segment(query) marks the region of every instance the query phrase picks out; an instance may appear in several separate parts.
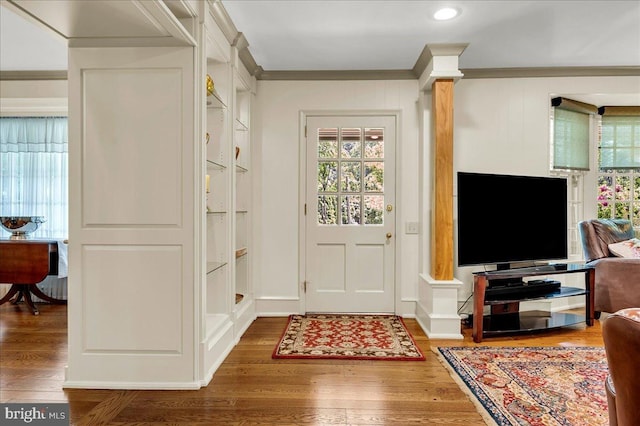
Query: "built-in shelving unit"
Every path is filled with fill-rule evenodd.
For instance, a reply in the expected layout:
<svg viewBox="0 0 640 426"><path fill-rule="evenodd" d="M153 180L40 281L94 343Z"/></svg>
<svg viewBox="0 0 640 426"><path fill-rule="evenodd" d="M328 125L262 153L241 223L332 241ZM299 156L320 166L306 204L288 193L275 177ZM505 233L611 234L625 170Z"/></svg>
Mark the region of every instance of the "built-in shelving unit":
<svg viewBox="0 0 640 426"><path fill-rule="evenodd" d="M102 389L194 389L206 385L255 317L249 258L252 249L250 240L251 148L250 114L256 83L238 57L246 44L219 0L155 1L126 0L106 2L11 2L12 7L73 40L83 41L69 46L68 95L71 134L69 146L70 172L78 178L70 179L70 212L89 221L89 227L76 220L69 224L74 238L69 250L75 257L69 269L69 300L79 301L69 308L69 348L64 387ZM152 296L153 303L142 306L136 298L121 297L132 287ZM107 300L119 300L117 316ZM116 28L117 39L103 29L107 27ZM118 162L119 168L109 167L106 157ZM85 187L97 187L99 191L84 191ZM122 142L105 144L104 139ZM242 151L235 157L235 146ZM149 156L150 161L135 161ZM210 75L213 85L206 84Z"/></svg>
<svg viewBox="0 0 640 426"><path fill-rule="evenodd" d="M241 66L234 76L234 98L233 137L235 169L234 202L234 226L235 236L234 240L235 260L235 297L234 315L238 334L250 324L253 308L253 297L250 276L250 240L250 189L251 185L250 110L252 91L252 78Z"/></svg>
<svg viewBox="0 0 640 426"><path fill-rule="evenodd" d="M213 13L207 10L202 39L202 89L203 93L202 138L205 147L203 172L204 176L206 229L203 244L205 269L201 292L202 306L200 357L201 382L206 385L217 367L255 318L255 314L248 258L250 252L249 229L251 183L250 172L250 108L255 86L255 80L240 62L235 48L218 25ZM213 81L213 91L207 83L207 76Z"/></svg>

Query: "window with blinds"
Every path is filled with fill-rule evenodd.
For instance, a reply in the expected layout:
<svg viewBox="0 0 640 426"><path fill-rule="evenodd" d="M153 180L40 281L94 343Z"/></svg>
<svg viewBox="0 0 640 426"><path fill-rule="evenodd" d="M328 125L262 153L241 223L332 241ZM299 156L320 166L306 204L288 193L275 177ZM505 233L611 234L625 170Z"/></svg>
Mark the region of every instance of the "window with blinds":
<svg viewBox="0 0 640 426"><path fill-rule="evenodd" d="M589 114L573 111L557 107L554 109L553 126L553 164L552 168L555 170L589 170L589 125L590 121Z"/></svg>
<svg viewBox="0 0 640 426"><path fill-rule="evenodd" d="M601 121L601 129L599 151L599 170L616 169L629 169L640 168L640 116L611 116L603 115Z"/></svg>
<svg viewBox="0 0 640 426"><path fill-rule="evenodd" d="M599 218L613 218L630 219L635 227L640 227L640 110L630 115L616 113L616 107L600 108L602 116L599 123L597 209Z"/></svg>
<svg viewBox="0 0 640 426"><path fill-rule="evenodd" d="M589 170L590 163L589 158L591 135L591 117L597 113L597 107L583 102L562 97L551 98L552 114L552 132L551 136L552 146L552 154L551 169L563 171L584 171Z"/></svg>

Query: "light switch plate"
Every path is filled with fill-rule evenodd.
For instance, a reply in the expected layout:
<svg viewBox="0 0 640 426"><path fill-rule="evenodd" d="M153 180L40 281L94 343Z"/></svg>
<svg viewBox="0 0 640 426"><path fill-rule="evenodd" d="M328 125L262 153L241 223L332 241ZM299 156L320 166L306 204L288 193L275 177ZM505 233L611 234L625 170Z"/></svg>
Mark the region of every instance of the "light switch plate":
<svg viewBox="0 0 640 426"><path fill-rule="evenodd" d="M405 227L405 233L408 234L418 234L419 232L419 223L417 222L406 222Z"/></svg>

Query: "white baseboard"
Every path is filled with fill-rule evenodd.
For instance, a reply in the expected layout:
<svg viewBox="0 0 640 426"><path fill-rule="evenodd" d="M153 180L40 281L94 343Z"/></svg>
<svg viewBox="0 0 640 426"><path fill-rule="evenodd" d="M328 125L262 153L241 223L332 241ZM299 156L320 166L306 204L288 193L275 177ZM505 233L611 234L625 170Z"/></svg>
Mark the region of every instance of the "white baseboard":
<svg viewBox="0 0 640 426"><path fill-rule="evenodd" d="M132 390L196 390L201 388L201 385L199 381L187 382L119 382L97 381L65 381L63 384L63 388L68 389L97 389Z"/></svg>

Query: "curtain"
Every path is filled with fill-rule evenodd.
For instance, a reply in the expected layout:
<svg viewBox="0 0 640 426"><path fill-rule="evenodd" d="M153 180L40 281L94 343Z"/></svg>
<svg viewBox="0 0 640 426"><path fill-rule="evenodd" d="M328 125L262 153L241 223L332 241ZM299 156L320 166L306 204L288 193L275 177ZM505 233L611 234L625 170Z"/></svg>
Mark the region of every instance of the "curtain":
<svg viewBox="0 0 640 426"><path fill-rule="evenodd" d="M0 216L43 216L45 221L33 235L35 238L68 239L68 129L66 117L0 117Z"/></svg>

